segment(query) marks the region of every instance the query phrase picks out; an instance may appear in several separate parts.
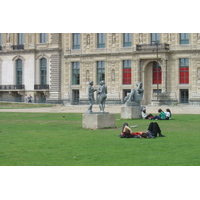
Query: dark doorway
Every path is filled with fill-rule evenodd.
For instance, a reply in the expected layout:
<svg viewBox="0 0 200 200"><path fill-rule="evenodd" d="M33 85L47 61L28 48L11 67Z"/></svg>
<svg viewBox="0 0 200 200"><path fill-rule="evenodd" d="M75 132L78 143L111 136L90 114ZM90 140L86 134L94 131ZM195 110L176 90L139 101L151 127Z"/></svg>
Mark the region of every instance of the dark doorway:
<svg viewBox="0 0 200 200"><path fill-rule="evenodd" d="M188 103L189 99L189 94L188 89L180 89L180 103Z"/></svg>
<svg viewBox="0 0 200 200"><path fill-rule="evenodd" d="M79 102L79 90L72 90L72 103L70 104L74 105L77 105Z"/></svg>

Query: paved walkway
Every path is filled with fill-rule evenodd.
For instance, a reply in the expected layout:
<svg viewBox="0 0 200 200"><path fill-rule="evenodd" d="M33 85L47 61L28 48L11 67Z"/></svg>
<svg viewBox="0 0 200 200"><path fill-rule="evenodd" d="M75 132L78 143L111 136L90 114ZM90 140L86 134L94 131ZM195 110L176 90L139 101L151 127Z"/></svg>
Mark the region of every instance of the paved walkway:
<svg viewBox="0 0 200 200"><path fill-rule="evenodd" d="M69 105L65 106L59 105L55 105L57 106L46 108L39 108L19 109L0 109L0 112L25 112L44 113L83 113L87 111L88 106L86 105ZM200 106L191 106L180 105L176 106L162 106L158 107L154 106L146 106L147 110L147 113L151 113L156 114L159 108L160 108L164 111L168 108L171 110L172 114L200 114ZM105 110L105 112L114 113L121 113L121 107L124 105L116 105L118 106L110 105L106 105ZM98 105L94 105L93 108L93 112L99 112L99 107Z"/></svg>

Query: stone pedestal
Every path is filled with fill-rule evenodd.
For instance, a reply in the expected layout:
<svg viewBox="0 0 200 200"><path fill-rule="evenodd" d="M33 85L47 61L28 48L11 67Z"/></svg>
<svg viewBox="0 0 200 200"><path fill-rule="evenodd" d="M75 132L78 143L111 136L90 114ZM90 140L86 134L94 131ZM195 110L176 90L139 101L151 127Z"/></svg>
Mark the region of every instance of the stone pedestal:
<svg viewBox="0 0 200 200"><path fill-rule="evenodd" d="M95 129L110 128L114 128L116 127L115 122L115 114L104 113L100 113L100 112L98 113L90 113L92 114L84 113L82 116L82 127L88 129Z"/></svg>
<svg viewBox="0 0 200 200"><path fill-rule="evenodd" d="M141 106L123 106L125 107L121 107L121 119L131 119L138 118L142 118L141 113Z"/></svg>

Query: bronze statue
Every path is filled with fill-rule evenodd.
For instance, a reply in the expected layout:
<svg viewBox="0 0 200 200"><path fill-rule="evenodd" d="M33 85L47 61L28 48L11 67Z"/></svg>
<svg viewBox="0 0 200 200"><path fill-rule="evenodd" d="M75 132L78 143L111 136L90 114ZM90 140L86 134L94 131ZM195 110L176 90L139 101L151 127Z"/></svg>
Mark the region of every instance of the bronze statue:
<svg viewBox="0 0 200 200"><path fill-rule="evenodd" d="M93 88L93 81L91 81L89 82L88 93L88 99L90 103L90 104L88 108L88 113L92 113L92 107L94 103L94 92L97 91L97 90Z"/></svg>
<svg viewBox="0 0 200 200"><path fill-rule="evenodd" d="M128 106L131 106L140 105L140 103L143 97L144 89L142 89L143 84L141 83L143 82L140 82L136 83L137 88L135 89L131 89L131 93L126 96L124 100L125 100L125 104Z"/></svg>
<svg viewBox="0 0 200 200"><path fill-rule="evenodd" d="M107 86L106 88L105 83L104 81L100 81L100 85L98 89L98 96L99 104L100 112L104 112L105 107L105 103L107 96Z"/></svg>

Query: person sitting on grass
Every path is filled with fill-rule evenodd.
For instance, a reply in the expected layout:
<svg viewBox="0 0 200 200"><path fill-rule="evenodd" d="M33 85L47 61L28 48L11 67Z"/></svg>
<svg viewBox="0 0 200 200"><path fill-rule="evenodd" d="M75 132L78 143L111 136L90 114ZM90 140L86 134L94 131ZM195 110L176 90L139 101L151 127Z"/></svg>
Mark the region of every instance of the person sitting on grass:
<svg viewBox="0 0 200 200"><path fill-rule="evenodd" d="M158 110L159 115L152 117L151 120L157 119L155 120L159 119L157 120L162 120L166 119L166 115L165 112L161 111L163 110L161 109Z"/></svg>
<svg viewBox="0 0 200 200"><path fill-rule="evenodd" d="M148 114L147 116L146 111L146 107L143 107L142 110L141 114L143 119L150 119L154 116L152 114Z"/></svg>
<svg viewBox="0 0 200 200"><path fill-rule="evenodd" d="M166 109L166 113L165 111L166 116L166 120L172 119L171 118L171 113L170 109Z"/></svg>
<svg viewBox="0 0 200 200"><path fill-rule="evenodd" d="M121 138L155 138L151 132L150 131L144 132L132 132L131 128L128 126L128 123L124 123L123 127L122 128L122 133L118 136Z"/></svg>

